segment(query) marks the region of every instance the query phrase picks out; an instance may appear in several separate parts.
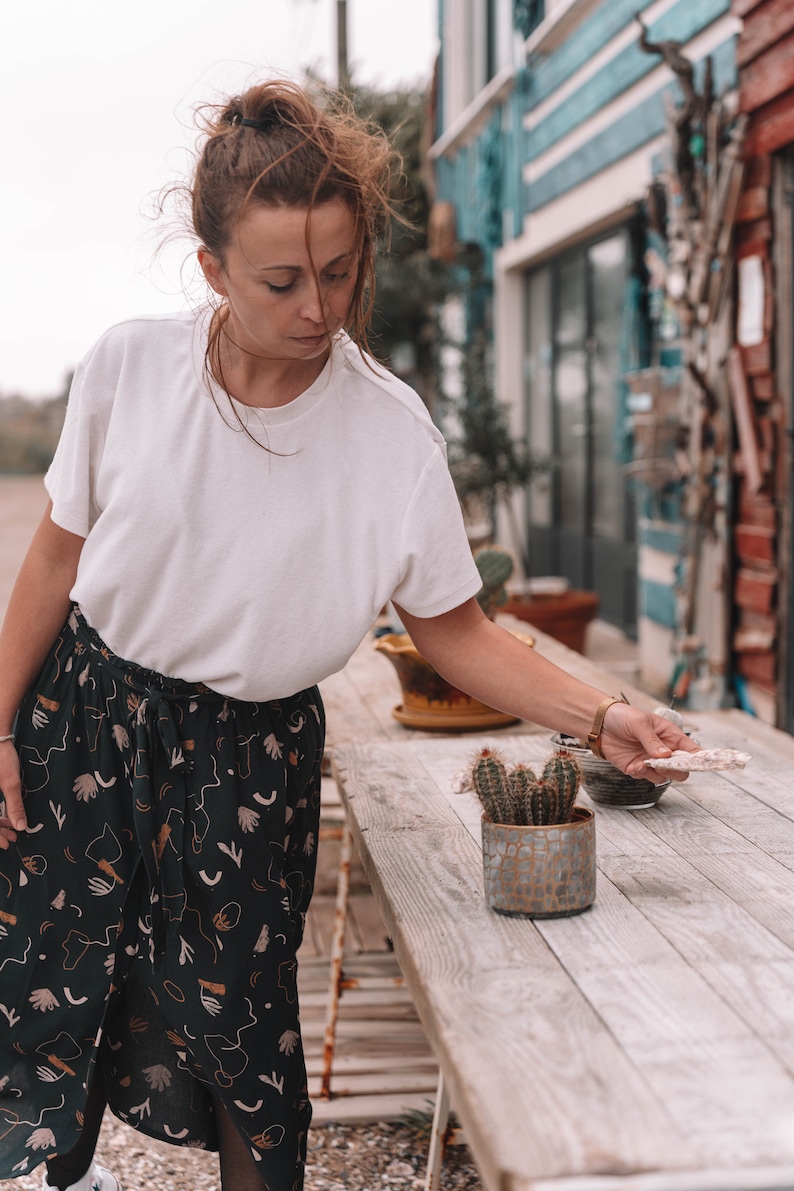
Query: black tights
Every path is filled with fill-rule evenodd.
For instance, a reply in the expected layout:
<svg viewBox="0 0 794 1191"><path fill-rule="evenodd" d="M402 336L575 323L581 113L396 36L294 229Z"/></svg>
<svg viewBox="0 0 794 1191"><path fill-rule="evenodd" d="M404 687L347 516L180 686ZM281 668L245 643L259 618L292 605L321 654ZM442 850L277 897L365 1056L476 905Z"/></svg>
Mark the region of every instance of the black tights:
<svg viewBox="0 0 794 1191"><path fill-rule="evenodd" d="M106 1105L106 1101L101 1074L97 1072L92 1082L86 1104L83 1129L80 1138L72 1150L47 1162L47 1181L51 1187L64 1191L83 1177L92 1163ZM249 1150L220 1101L213 1098L219 1144L221 1187L228 1191L262 1191L263 1183Z"/></svg>

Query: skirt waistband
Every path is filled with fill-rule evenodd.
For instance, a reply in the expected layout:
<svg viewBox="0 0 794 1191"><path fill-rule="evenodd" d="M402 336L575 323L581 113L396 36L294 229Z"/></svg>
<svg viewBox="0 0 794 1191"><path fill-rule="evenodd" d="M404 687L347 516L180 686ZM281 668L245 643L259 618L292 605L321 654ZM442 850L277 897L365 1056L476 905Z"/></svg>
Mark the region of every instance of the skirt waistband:
<svg viewBox="0 0 794 1191"><path fill-rule="evenodd" d="M100 654L106 667L124 684L142 694L156 691L161 697L175 699L186 698L220 702L229 701L227 697L201 683L194 683L166 676L115 655L100 636L86 620L78 605L74 605L72 610L71 625L77 639L94 651Z"/></svg>

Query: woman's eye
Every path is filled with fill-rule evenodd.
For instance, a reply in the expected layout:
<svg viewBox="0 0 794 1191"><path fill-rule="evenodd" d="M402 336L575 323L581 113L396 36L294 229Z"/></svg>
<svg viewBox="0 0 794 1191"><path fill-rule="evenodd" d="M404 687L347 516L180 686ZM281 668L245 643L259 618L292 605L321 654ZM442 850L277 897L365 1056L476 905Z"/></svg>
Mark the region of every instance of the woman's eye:
<svg viewBox="0 0 794 1191"><path fill-rule="evenodd" d="M287 283L286 285L280 286L267 282L264 284L266 284L271 293L287 293L293 288L294 282Z"/></svg>
<svg viewBox="0 0 794 1191"><path fill-rule="evenodd" d="M349 270L340 273L330 274L326 274L326 280L330 283L336 283L344 281L348 279L350 275Z"/></svg>

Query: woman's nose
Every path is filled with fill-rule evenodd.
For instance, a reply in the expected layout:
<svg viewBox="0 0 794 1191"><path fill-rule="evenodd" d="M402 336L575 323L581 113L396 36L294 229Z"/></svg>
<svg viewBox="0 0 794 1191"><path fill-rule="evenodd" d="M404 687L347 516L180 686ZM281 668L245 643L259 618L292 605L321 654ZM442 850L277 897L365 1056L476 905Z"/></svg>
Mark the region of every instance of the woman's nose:
<svg viewBox="0 0 794 1191"><path fill-rule="evenodd" d="M324 298L319 285L313 282L308 285L305 296L301 312L302 316L311 321L318 322L324 322L326 313L325 308Z"/></svg>

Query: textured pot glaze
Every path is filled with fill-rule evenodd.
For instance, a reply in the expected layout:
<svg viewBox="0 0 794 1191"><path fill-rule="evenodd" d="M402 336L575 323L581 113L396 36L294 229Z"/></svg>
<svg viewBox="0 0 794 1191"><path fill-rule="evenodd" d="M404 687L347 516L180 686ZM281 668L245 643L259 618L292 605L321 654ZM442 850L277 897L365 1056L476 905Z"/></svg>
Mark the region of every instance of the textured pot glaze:
<svg viewBox="0 0 794 1191"><path fill-rule="evenodd" d="M486 898L490 906L499 913L544 918L574 915L588 908L594 901L596 892L596 840L594 811L576 806L571 823L542 826L518 826L495 823L483 816L482 825L484 884Z"/></svg>

